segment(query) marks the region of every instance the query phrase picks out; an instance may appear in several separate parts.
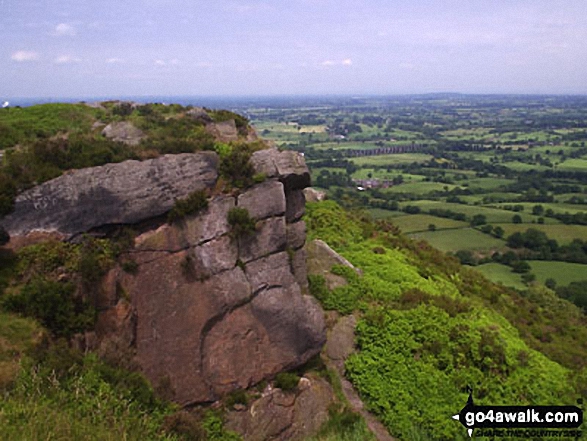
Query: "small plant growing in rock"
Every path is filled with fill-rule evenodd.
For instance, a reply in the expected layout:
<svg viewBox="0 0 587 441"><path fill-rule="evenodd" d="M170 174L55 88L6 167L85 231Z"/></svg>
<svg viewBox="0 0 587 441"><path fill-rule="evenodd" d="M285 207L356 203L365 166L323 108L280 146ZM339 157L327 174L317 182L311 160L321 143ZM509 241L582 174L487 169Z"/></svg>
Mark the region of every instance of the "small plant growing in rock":
<svg viewBox="0 0 587 441"><path fill-rule="evenodd" d="M267 177L266 173L255 173L257 174L253 175L253 179L254 183L258 184L264 182L267 178Z"/></svg>
<svg viewBox="0 0 587 441"><path fill-rule="evenodd" d="M285 391L291 391L295 389L298 385L300 377L294 373L283 372L276 375L275 381L275 386Z"/></svg>
<svg viewBox="0 0 587 441"><path fill-rule="evenodd" d="M123 260L121 263L122 270L127 273L132 275L136 275L138 273L139 267L139 266L136 261L132 260L128 259L130 260Z"/></svg>
<svg viewBox="0 0 587 441"><path fill-rule="evenodd" d="M229 210L227 219L230 226L232 230L232 235L237 238L245 237L251 234L255 231L255 222L250 216L248 210L242 208L236 207Z"/></svg>
<svg viewBox="0 0 587 441"><path fill-rule="evenodd" d="M243 389L239 389L230 393L226 398L225 402L226 406L230 408L238 404L246 406L248 403L248 397L246 391Z"/></svg>
<svg viewBox="0 0 587 441"><path fill-rule="evenodd" d="M250 145L241 142L231 144L229 153L222 151L220 161L219 171L221 176L231 183L235 187L240 188L244 188L253 184L254 169L250 159L254 149Z"/></svg>
<svg viewBox="0 0 587 441"><path fill-rule="evenodd" d="M179 221L185 217L196 213L208 207L208 201L206 191L199 190L201 191L195 191L191 193L184 199L180 199L176 200L174 206L168 216L168 221L171 223Z"/></svg>

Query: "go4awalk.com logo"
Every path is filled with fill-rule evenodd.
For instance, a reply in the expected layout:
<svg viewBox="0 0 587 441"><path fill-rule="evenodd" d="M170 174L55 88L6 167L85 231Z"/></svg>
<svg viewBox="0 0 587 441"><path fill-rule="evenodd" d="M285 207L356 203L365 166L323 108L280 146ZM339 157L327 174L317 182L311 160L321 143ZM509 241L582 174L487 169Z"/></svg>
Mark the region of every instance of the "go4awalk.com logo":
<svg viewBox="0 0 587 441"><path fill-rule="evenodd" d="M576 406L478 406L474 404L471 391L466 405L460 412L451 418L458 421L467 429L470 438L475 430L475 435L488 436L497 436L502 437L513 436L529 438L552 437L581 437L581 432L579 428L583 422L583 410Z"/></svg>

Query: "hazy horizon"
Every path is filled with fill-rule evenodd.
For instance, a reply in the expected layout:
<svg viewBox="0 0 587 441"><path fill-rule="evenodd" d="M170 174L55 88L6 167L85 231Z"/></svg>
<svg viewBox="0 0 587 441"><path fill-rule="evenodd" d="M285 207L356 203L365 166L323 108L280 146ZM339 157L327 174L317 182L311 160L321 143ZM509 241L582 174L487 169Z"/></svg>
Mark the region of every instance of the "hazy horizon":
<svg viewBox="0 0 587 441"><path fill-rule="evenodd" d="M292 0L287 2L254 0L206 2L182 0L130 0L125 3L105 0L98 5L82 0L0 0L0 78L0 99L81 99L89 97L199 96L228 98L286 96L389 96L440 93L538 95L583 95L587 93L587 1L501 0L478 2L413 0L409 1Z"/></svg>

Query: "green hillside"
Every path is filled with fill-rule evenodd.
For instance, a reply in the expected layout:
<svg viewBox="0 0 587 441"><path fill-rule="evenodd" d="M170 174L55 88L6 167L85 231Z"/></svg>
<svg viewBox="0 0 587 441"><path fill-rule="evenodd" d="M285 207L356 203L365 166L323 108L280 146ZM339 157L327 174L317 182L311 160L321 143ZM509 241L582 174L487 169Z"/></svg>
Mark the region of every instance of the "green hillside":
<svg viewBox="0 0 587 441"><path fill-rule="evenodd" d="M393 434L401 439L465 439L463 427L449 418L467 401L467 387L472 386L477 404L510 405L537 404L574 404L578 397L587 395L587 320L579 309L544 288L532 288L524 295L489 282L477 272L460 266L457 262L423 243L416 243L395 234L392 226L383 222L375 224L366 219L351 215L332 202L309 204L306 220L311 237L324 239L364 273L361 278L348 269L338 268L338 272L346 277L349 285L327 292L316 275L311 278L313 290L326 308L348 314L354 311L360 318L357 328L358 352L346 361L347 374L367 404Z"/></svg>

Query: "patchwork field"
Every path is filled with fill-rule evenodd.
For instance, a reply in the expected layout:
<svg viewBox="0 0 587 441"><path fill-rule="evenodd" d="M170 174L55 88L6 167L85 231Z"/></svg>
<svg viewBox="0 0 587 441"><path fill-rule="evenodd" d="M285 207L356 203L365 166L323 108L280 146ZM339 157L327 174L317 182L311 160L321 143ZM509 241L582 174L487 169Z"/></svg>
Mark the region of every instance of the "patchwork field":
<svg viewBox="0 0 587 441"><path fill-rule="evenodd" d="M554 239L561 245L570 243L575 238L587 240L587 226L579 225L550 224L517 224L505 223L503 224L496 224L495 226L499 225L505 230L505 237L516 232L523 232L530 228L536 229L545 233L549 238Z"/></svg>
<svg viewBox="0 0 587 441"><path fill-rule="evenodd" d="M472 228L464 228L462 229L444 230L431 232L430 231L419 233L408 234L408 236L416 240L424 240L430 243L434 247L446 252L455 252L459 250L484 251L491 250L500 250L504 248L505 244L503 240L497 239L482 233Z"/></svg>
<svg viewBox="0 0 587 441"><path fill-rule="evenodd" d="M439 230L461 228L467 228L469 224L465 222L442 218L424 214L408 215L401 213L403 215L393 218L392 223L401 229L401 231L405 233L424 232L429 230L429 225L434 225L437 232Z"/></svg>
<svg viewBox="0 0 587 441"><path fill-rule="evenodd" d="M524 289L525 286L521 279L521 275L513 272L509 266L497 263L489 263L485 264L474 267L474 268L482 273L486 278L495 283L500 283L506 286L518 289Z"/></svg>
<svg viewBox="0 0 587 441"><path fill-rule="evenodd" d="M543 283L549 278L551 278L555 280L558 286L565 286L573 282L584 280L587 280L587 265L575 263L548 261L529 261L531 268L531 272L535 274L538 282Z"/></svg>

